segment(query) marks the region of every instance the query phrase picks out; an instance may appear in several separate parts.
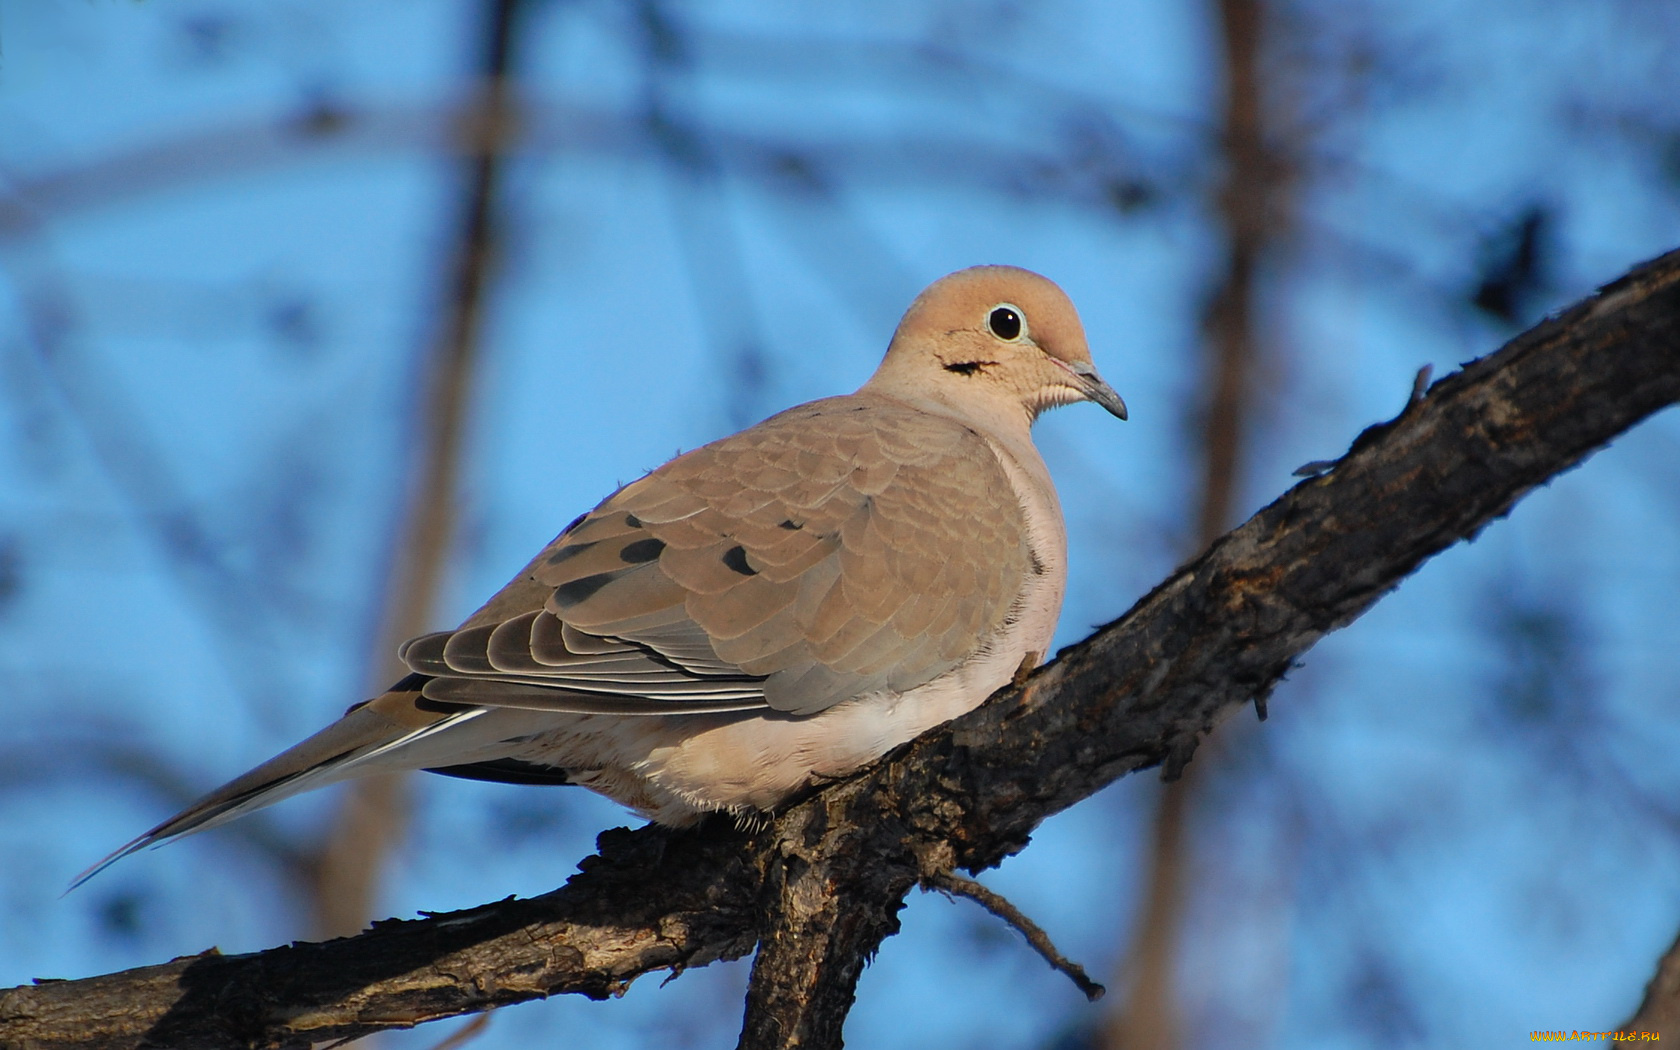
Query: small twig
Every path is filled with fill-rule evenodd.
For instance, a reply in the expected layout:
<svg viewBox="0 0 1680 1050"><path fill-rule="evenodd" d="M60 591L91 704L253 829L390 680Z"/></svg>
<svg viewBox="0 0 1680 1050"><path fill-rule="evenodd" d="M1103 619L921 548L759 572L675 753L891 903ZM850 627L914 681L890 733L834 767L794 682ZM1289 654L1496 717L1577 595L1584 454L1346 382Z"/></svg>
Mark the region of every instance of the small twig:
<svg viewBox="0 0 1680 1050"><path fill-rule="evenodd" d="M1295 469L1292 473L1292 477L1308 478L1317 477L1332 471L1339 461L1335 460L1313 460Z"/></svg>
<svg viewBox="0 0 1680 1050"><path fill-rule="evenodd" d="M1432 364L1425 364L1415 373L1413 386L1407 404L1407 409L1414 407L1422 400L1429 387L1433 369Z"/></svg>
<svg viewBox="0 0 1680 1050"><path fill-rule="evenodd" d="M1029 944L1054 969L1066 975L1091 1002L1100 999L1106 992L1104 986L1092 980L1081 966L1062 955L1045 932L1004 897L990 890L977 881L947 872L923 878L924 886L952 895L967 897L995 916L1006 922L1023 934Z"/></svg>
<svg viewBox="0 0 1680 1050"><path fill-rule="evenodd" d="M1343 459L1370 443L1398 422L1406 417L1421 403L1429 388L1434 366L1427 364L1419 369L1415 375L1406 405L1394 419L1368 427L1353 442ZM1334 470L1343 460L1313 460L1292 471L1293 477L1314 478L1322 476Z"/></svg>

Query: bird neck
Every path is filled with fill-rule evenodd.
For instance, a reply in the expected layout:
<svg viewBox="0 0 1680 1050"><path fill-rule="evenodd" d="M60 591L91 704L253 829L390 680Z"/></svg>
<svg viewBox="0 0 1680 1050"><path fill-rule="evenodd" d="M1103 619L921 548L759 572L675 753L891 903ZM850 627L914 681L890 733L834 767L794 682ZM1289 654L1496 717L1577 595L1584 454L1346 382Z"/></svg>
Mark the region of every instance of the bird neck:
<svg viewBox="0 0 1680 1050"><path fill-rule="evenodd" d="M1005 388L970 385L953 389L943 374L920 382L893 374L883 367L857 392L890 398L920 410L955 420L983 434L1006 439L1009 444L1024 443L1030 446L1030 429L1038 414L1013 391Z"/></svg>

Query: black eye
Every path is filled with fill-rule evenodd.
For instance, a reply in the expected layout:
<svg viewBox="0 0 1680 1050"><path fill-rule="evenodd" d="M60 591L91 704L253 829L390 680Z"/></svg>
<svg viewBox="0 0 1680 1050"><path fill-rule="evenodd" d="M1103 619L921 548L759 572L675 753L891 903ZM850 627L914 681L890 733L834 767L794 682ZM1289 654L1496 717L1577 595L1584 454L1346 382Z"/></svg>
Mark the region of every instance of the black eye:
<svg viewBox="0 0 1680 1050"><path fill-rule="evenodd" d="M1023 327L1021 316L1016 309L1008 305L998 305L989 313L987 321L990 331L999 338L1006 341L1012 341L1020 337Z"/></svg>

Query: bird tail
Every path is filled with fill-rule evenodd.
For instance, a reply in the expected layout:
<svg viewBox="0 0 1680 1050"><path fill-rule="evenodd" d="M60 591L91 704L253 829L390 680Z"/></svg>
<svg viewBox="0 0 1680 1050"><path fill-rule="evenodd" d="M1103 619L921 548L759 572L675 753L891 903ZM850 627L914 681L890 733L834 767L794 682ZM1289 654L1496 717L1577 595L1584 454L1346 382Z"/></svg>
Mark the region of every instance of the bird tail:
<svg viewBox="0 0 1680 1050"><path fill-rule="evenodd" d="M413 766L409 761L392 761L393 753L486 713L488 708L429 702L419 695L427 676L411 675L379 697L350 709L342 719L212 792L121 847L75 877L66 891L73 890L118 860L144 848L216 826L299 793L364 774Z"/></svg>

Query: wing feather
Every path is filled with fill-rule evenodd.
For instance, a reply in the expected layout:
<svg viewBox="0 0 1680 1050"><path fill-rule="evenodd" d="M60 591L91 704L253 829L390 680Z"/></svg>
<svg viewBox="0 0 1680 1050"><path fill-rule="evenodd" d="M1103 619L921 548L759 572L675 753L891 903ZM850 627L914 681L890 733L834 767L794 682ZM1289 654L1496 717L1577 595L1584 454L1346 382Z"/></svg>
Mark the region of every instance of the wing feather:
<svg viewBox="0 0 1680 1050"><path fill-rule="evenodd" d="M516 580L457 631L421 636L404 646L401 656L412 669L433 676L423 695L437 701L575 713L664 714L772 709L803 715L879 689L907 690L941 675L984 647L1003 623L1031 568L1023 515L998 458L984 439L959 423L869 394L808 404L685 455L620 490L551 543Z"/></svg>

